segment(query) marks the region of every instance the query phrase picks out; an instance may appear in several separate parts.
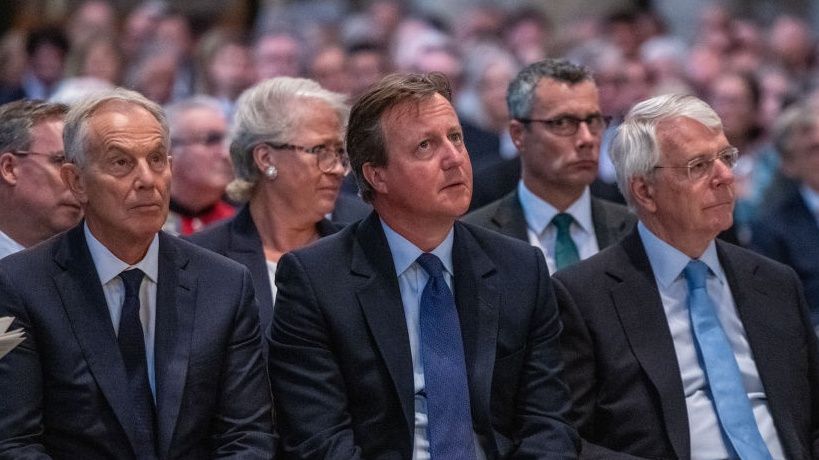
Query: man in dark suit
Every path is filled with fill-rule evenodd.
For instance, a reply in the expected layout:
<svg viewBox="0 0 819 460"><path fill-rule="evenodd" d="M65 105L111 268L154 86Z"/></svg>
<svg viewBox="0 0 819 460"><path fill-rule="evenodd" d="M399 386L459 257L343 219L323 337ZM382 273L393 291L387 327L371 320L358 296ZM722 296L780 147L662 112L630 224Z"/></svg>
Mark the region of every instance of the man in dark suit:
<svg viewBox="0 0 819 460"><path fill-rule="evenodd" d="M731 225L735 195L732 169L737 159L737 150L728 144L719 118L707 104L692 96L664 95L639 103L630 111L614 139L612 156L621 190L640 219L636 229L621 242L553 276L564 329L561 339L566 366L563 374L572 392L572 418L584 440L582 458L739 458L743 459L816 458L819 454L819 357L799 279L790 268L714 237Z"/></svg>
<svg viewBox="0 0 819 460"><path fill-rule="evenodd" d="M776 146L782 160L781 168L784 175L790 179L789 184L782 187L783 195L774 205L763 212L752 228L752 248L765 255L792 267L801 279L810 308L814 327L819 333L819 152L819 109L808 103L799 105L788 110L777 121L774 131Z"/></svg>
<svg viewBox="0 0 819 460"><path fill-rule="evenodd" d="M545 252L549 270L553 272L574 261L587 258L620 239L633 225L636 219L624 206L591 196L590 185L597 177L600 142L607 120L600 112L598 91L589 69L564 60L548 59L531 64L521 71L509 85L507 101L511 118L510 127L511 138L520 151L521 171L516 189L499 199L467 215L464 220L531 243ZM574 254L567 258L557 255L565 248ZM561 217L570 220L564 234Z"/></svg>
<svg viewBox="0 0 819 460"><path fill-rule="evenodd" d="M447 458L576 458L577 440L574 430L563 421L569 395L557 375L561 366L557 338L560 329L543 254L528 245L456 220L470 204L471 168L456 114L450 103L450 87L442 74L389 76L370 89L353 107L347 134L351 163L363 195L376 209L367 219L281 258L277 275L278 294L269 336L269 368L285 458Z"/></svg>
<svg viewBox="0 0 819 460"><path fill-rule="evenodd" d="M74 106L66 116L65 139L67 162L61 176L85 210L85 221L66 233L33 248L7 257L0 262L0 316L15 316L12 328L23 328L27 339L0 361L0 458L116 458L129 459L270 458L274 449L270 398L262 360L257 311L249 272L237 264L161 232L169 206L170 167L168 127L160 107L136 93L121 89L92 96Z"/></svg>

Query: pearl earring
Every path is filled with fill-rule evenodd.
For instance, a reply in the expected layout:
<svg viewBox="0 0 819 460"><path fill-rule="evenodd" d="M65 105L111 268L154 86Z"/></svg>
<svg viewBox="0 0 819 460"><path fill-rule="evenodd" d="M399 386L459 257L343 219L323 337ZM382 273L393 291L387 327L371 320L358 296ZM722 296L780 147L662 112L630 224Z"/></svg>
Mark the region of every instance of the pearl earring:
<svg viewBox="0 0 819 460"><path fill-rule="evenodd" d="M278 173L278 171L276 167L272 165L269 165L265 170L264 174L268 179L272 180L276 178Z"/></svg>

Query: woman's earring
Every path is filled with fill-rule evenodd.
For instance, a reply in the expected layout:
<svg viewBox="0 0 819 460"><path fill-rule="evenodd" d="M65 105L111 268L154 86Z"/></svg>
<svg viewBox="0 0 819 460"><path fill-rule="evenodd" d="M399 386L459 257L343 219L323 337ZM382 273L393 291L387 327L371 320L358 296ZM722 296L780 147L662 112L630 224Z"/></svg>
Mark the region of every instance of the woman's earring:
<svg viewBox="0 0 819 460"><path fill-rule="evenodd" d="M269 165L265 170L264 174L269 180L273 180L277 177L278 171L276 167L272 165Z"/></svg>

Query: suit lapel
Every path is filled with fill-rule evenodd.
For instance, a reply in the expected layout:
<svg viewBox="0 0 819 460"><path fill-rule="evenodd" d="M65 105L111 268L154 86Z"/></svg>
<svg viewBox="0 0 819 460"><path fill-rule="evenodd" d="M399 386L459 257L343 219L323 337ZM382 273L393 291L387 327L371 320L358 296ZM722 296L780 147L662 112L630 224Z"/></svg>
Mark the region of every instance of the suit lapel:
<svg viewBox="0 0 819 460"><path fill-rule="evenodd" d="M158 438L160 457L165 457L169 451L175 426L179 416L189 362L195 311L195 289L196 279L194 274L186 270L187 260L178 252L174 240L161 232L159 244L159 270L156 303L155 344L155 367L157 400Z"/></svg>
<svg viewBox="0 0 819 460"><path fill-rule="evenodd" d="M636 228L622 243L627 261L609 269L609 274L622 281L611 289L614 305L633 353L650 380L657 389L657 403L661 406L668 436L678 458L690 458L690 440L688 421L680 372L672 338L651 267ZM629 267L628 271L621 267Z"/></svg>
<svg viewBox="0 0 819 460"><path fill-rule="evenodd" d="M516 239L528 242L527 226L522 207L518 196L517 189L503 197L491 219L498 232Z"/></svg>
<svg viewBox="0 0 819 460"><path fill-rule="evenodd" d="M263 336L267 332L263 330L272 322L273 301L268 271L261 240L250 213L249 206L245 205L240 211L232 222L230 230L230 241L226 256L248 267L254 282L256 298L259 304L259 311L260 323L263 328L261 332Z"/></svg>
<svg viewBox="0 0 819 460"><path fill-rule="evenodd" d="M460 320L469 386L473 420L476 426L482 427L491 426L490 413L490 398L498 331L499 299L495 266L478 244L464 225L456 222L453 248L454 286L454 293Z"/></svg>
<svg viewBox="0 0 819 460"><path fill-rule="evenodd" d="M377 214L373 212L370 216L361 222L356 230L356 239L352 251L351 271L354 276L361 277L361 282L355 287L357 298L378 350L383 359L394 384L408 429L407 436L413 436L414 422L414 385L411 353L403 306L392 257Z"/></svg>
<svg viewBox="0 0 819 460"><path fill-rule="evenodd" d="M127 378L111 318L97 272L87 245L82 223L67 232L55 252L55 262L64 270L53 277L61 297L63 305L90 371L132 445L136 445L136 436L132 429L134 416L126 384Z"/></svg>

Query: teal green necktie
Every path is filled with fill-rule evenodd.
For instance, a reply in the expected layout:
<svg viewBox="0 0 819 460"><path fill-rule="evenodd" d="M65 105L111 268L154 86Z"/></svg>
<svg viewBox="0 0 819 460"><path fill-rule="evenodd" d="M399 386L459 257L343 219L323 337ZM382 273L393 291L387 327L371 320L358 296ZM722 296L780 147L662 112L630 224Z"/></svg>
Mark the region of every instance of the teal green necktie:
<svg viewBox="0 0 819 460"><path fill-rule="evenodd" d="M570 231L570 227L574 219L569 213L558 213L553 218L551 222L557 229L557 233L554 257L557 271L580 260L578 250L574 242L571 237Z"/></svg>

